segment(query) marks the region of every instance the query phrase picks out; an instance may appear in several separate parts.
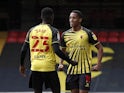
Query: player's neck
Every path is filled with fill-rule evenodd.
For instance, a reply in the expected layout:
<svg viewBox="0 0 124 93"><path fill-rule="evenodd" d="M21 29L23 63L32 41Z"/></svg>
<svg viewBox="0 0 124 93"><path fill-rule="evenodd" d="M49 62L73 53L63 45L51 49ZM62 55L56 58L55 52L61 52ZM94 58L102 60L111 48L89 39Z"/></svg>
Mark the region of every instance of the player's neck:
<svg viewBox="0 0 124 93"><path fill-rule="evenodd" d="M48 24L52 25L52 22L47 21L49 22L43 21L42 24Z"/></svg>
<svg viewBox="0 0 124 93"><path fill-rule="evenodd" d="M72 28L73 31L77 31L82 30L80 29L82 28L80 24L79 26L73 27Z"/></svg>

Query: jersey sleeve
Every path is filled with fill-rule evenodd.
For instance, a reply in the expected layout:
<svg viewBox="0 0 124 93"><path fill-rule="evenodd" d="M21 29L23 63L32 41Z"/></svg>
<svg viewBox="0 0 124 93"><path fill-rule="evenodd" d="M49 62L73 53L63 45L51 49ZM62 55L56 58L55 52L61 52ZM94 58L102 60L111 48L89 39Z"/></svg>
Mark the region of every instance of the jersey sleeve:
<svg viewBox="0 0 124 93"><path fill-rule="evenodd" d="M87 35L88 34L89 39L89 43L92 43L90 44L95 45L99 43L99 42L95 34L90 30L84 27L83 26L83 30L86 31Z"/></svg>
<svg viewBox="0 0 124 93"><path fill-rule="evenodd" d="M89 33L89 43L93 44L94 45L98 44L99 42L95 34L91 31Z"/></svg>
<svg viewBox="0 0 124 93"><path fill-rule="evenodd" d="M58 29L57 29L53 27L51 27L52 33L52 44L57 43L59 43L60 39L60 35Z"/></svg>
<svg viewBox="0 0 124 93"><path fill-rule="evenodd" d="M64 40L64 33L63 31L61 38L61 42L60 40L61 47L64 47L62 48L66 47L66 44Z"/></svg>
<svg viewBox="0 0 124 93"><path fill-rule="evenodd" d="M29 48L29 35L31 30L30 29L27 33L25 40L25 43L24 41L23 45L21 49L20 60L20 65L23 66L24 65L24 61L27 51Z"/></svg>
<svg viewBox="0 0 124 93"><path fill-rule="evenodd" d="M27 33L25 40L25 42L29 43L29 33Z"/></svg>
<svg viewBox="0 0 124 93"><path fill-rule="evenodd" d="M27 34L25 40L25 42L29 43L29 36L32 29L30 29Z"/></svg>

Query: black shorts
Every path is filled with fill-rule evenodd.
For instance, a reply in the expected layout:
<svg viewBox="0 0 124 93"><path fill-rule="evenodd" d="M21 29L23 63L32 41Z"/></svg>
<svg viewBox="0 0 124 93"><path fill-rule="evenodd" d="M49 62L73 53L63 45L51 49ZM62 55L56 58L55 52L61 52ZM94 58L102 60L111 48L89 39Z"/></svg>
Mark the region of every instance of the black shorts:
<svg viewBox="0 0 124 93"><path fill-rule="evenodd" d="M29 82L29 88L32 88L36 90L42 90L43 84L45 84L45 88L51 88L52 91L56 91L56 93L60 93L60 84L57 72L56 71L48 72L42 72L32 71Z"/></svg>
<svg viewBox="0 0 124 93"><path fill-rule="evenodd" d="M66 90L76 89L85 90L90 90L91 78L91 74L89 73L85 74L81 74L71 75L67 75L66 82Z"/></svg>

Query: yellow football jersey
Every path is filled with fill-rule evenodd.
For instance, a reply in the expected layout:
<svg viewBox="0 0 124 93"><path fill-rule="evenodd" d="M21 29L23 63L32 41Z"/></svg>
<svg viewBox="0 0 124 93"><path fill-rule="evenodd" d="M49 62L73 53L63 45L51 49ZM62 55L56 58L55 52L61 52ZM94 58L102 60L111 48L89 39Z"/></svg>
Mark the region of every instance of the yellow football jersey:
<svg viewBox="0 0 124 93"><path fill-rule="evenodd" d="M31 63L31 70L34 71L48 72L49 71L55 71L56 60L54 50L53 52L52 44L55 43L59 43L59 40L57 36L59 34L57 29L47 24L40 24L36 26L31 29L27 35L26 42L29 42L30 49L30 53L31 59L30 57Z"/></svg>
<svg viewBox="0 0 124 93"><path fill-rule="evenodd" d="M72 29L68 29L70 30L64 32L62 36L61 45L61 46L66 48L66 51L71 59L74 60L78 61L78 65L76 66L69 65L68 69L67 74L75 74L90 73L91 71L91 62L92 56L91 45L97 44L98 42L96 37L95 34L94 34L89 30L85 28L82 27L82 29L78 31L72 31Z"/></svg>

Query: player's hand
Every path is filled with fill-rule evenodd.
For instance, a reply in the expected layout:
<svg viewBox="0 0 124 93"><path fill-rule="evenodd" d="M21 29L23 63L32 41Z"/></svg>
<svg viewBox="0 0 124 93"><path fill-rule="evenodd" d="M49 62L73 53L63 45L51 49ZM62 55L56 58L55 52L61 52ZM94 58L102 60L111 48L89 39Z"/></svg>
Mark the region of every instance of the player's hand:
<svg viewBox="0 0 124 93"><path fill-rule="evenodd" d="M94 71L100 71L101 69L101 64L97 64L93 66L91 70Z"/></svg>
<svg viewBox="0 0 124 93"><path fill-rule="evenodd" d="M64 67L64 65L63 64L59 64L58 69L59 71L63 71Z"/></svg>
<svg viewBox="0 0 124 93"><path fill-rule="evenodd" d="M73 66L78 65L78 62L76 61L70 61L70 64Z"/></svg>
<svg viewBox="0 0 124 93"><path fill-rule="evenodd" d="M20 66L19 68L20 74L21 72L22 76L26 77L25 71L25 67L24 66Z"/></svg>

